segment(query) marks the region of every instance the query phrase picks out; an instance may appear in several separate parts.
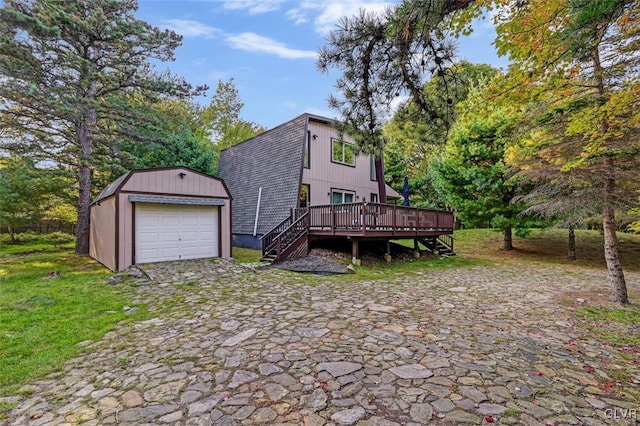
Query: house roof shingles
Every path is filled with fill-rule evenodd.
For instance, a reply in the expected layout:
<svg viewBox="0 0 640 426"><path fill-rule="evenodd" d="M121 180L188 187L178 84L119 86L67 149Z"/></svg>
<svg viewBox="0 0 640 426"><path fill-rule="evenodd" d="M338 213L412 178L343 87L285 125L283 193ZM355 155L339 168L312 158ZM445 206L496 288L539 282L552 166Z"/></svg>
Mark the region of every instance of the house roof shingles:
<svg viewBox="0 0 640 426"><path fill-rule="evenodd" d="M289 215L289 208L296 207L302 170L306 124L309 114L304 114L246 141L222 151L220 157L219 176L225 181L234 200L233 234L253 234L259 188L262 188L257 234L265 234Z"/></svg>

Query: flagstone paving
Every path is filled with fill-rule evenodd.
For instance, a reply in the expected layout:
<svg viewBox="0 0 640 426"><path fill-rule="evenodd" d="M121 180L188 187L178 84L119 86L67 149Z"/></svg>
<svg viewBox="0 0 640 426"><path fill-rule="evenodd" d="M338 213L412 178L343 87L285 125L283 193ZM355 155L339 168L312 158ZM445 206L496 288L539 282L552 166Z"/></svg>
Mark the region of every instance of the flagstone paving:
<svg viewBox="0 0 640 426"><path fill-rule="evenodd" d="M384 276L371 280L351 276L315 276L272 269L254 270L222 260L214 262L199 260L145 266L152 279L136 278L133 285L135 298L130 310L146 304L153 318L120 326L97 342L83 342L87 352L66 364L64 371L21 389L18 396L3 399L17 404L3 424L35 425L158 424L189 425L282 424L330 425L509 424L548 425L634 424L635 409L640 411L640 368L634 348L614 348L593 334L585 319L575 316L576 295L600 290L604 299L608 292L602 271L545 265L542 270L532 264L430 270ZM628 274L629 287L637 290L640 274Z"/></svg>

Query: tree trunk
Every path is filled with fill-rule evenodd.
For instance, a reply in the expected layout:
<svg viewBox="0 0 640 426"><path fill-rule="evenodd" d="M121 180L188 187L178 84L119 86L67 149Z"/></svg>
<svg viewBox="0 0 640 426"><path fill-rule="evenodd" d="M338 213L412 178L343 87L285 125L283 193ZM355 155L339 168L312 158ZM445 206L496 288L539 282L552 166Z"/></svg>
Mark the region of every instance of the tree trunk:
<svg viewBox="0 0 640 426"><path fill-rule="evenodd" d="M625 304L629 303L625 279L619 257L617 237L615 223L615 211L612 200L615 183L613 158L604 157L603 163L605 176L604 193L603 220L604 242L604 252L608 273L608 278L612 287L612 300L617 303Z"/></svg>
<svg viewBox="0 0 640 426"><path fill-rule="evenodd" d="M377 184L378 182L379 202L382 203L387 203L386 190L386 186L384 174L384 167L382 149L381 150L381 154L375 157L375 165Z"/></svg>
<svg viewBox="0 0 640 426"><path fill-rule="evenodd" d="M608 278L612 287L612 301L623 304L629 303L625 279L619 257L618 246L615 223L615 209L613 200L616 183L614 159L605 155L602 161L604 182L603 195L603 220L604 242L604 252L608 273ZM597 48L592 51L592 56L594 67L594 74L597 92L602 97L607 95L605 88L603 77L604 72L602 67L598 49ZM609 124L607 120L603 119L600 124L602 134L606 136L609 132Z"/></svg>
<svg viewBox="0 0 640 426"><path fill-rule="evenodd" d="M80 154L80 163L78 169L79 188L78 203L78 210L76 236L75 254L89 254L90 220L91 187L92 173L93 151L92 135L96 126L97 118L97 114L95 108L89 107L85 116L85 120L76 125L76 134L81 153ZM96 85L94 81L90 86L87 96L91 102L95 99Z"/></svg>
<svg viewBox="0 0 640 426"><path fill-rule="evenodd" d="M86 166L81 166L78 173L79 179L79 188L78 205L77 222L76 235L75 254L89 254L90 218L91 184L91 169Z"/></svg>
<svg viewBox="0 0 640 426"><path fill-rule="evenodd" d="M576 261L575 244L575 236L574 227L572 224L570 227L569 225L568 238L568 259L572 261Z"/></svg>
<svg viewBox="0 0 640 426"><path fill-rule="evenodd" d="M513 250L512 233L512 229L513 228L509 227L504 229L503 234L503 244L501 250L506 251Z"/></svg>
<svg viewBox="0 0 640 426"><path fill-rule="evenodd" d="M16 242L14 228L10 225L9 224L7 228L10 236L10 240L11 244L15 244Z"/></svg>

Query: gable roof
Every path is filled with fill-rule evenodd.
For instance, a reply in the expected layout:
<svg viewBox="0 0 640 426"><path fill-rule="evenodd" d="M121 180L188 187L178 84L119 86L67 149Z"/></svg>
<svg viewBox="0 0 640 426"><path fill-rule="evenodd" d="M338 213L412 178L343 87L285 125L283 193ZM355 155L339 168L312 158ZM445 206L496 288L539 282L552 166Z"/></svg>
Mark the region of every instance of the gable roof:
<svg viewBox="0 0 640 426"><path fill-rule="evenodd" d="M91 206L115 194L120 190L133 174L141 172L145 172L167 170L172 170L183 169L212 179L219 180L228 192L229 192L228 188L225 182L218 178L201 172L185 166L176 166L172 167L163 167L143 169L134 169L122 175L104 187L92 202Z"/></svg>
<svg viewBox="0 0 640 426"><path fill-rule="evenodd" d="M133 171L129 171L104 187L97 197L93 200L92 204L95 204L102 200L114 195L117 191L129 177Z"/></svg>
<svg viewBox="0 0 640 426"><path fill-rule="evenodd" d="M303 114L291 120L239 144L223 150L220 155L219 175L227 184L234 201L233 234L253 234L259 188L262 188L257 234L265 234L289 215L289 208L297 206L299 187L301 178L304 150L304 140L307 129L307 124L310 114Z"/></svg>

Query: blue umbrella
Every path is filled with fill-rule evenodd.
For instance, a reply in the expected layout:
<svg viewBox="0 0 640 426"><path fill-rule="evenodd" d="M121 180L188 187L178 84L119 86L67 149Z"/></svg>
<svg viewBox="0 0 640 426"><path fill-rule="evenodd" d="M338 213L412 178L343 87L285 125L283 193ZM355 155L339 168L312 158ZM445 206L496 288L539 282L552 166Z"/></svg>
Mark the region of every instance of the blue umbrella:
<svg viewBox="0 0 640 426"><path fill-rule="evenodd" d="M403 206L410 206L409 195L409 181L407 176L404 177L403 190L403 195L404 199L403 202Z"/></svg>

